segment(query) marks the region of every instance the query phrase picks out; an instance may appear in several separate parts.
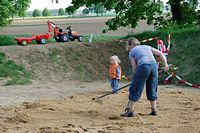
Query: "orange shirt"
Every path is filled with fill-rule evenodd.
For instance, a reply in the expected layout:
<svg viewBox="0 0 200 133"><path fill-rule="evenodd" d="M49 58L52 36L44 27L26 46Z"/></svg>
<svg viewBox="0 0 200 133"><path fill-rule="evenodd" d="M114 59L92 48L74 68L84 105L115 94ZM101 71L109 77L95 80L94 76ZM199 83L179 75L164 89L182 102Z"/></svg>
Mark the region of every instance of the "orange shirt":
<svg viewBox="0 0 200 133"><path fill-rule="evenodd" d="M109 78L112 79L116 79L114 78L121 79L121 67L117 64L110 64L109 69ZM116 68L119 67L120 71L120 73L118 77L117 76L117 72Z"/></svg>

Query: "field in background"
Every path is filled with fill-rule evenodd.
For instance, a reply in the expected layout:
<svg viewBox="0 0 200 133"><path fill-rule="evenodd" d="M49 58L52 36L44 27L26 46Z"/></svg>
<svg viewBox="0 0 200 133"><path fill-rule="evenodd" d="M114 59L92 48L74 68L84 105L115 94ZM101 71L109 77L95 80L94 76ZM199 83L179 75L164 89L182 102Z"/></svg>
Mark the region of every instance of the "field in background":
<svg viewBox="0 0 200 133"><path fill-rule="evenodd" d="M133 29L124 28L120 28L116 31L109 31L108 33L104 34L103 35L102 30L106 28L105 22L109 19L113 18L111 17L87 17L85 18L69 18L49 19L49 20L55 23L59 27L64 29L62 30L65 30L67 26L71 25L73 30L77 31L83 35L89 35L92 33L94 34L92 35L97 35L116 36L124 36L130 33L136 33L146 31L153 30L153 26L148 26L145 21L141 21L138 26L137 28ZM0 35L25 35L40 34L48 32L47 21L48 19L23 19L18 19L20 20L14 20L11 25L0 30Z"/></svg>

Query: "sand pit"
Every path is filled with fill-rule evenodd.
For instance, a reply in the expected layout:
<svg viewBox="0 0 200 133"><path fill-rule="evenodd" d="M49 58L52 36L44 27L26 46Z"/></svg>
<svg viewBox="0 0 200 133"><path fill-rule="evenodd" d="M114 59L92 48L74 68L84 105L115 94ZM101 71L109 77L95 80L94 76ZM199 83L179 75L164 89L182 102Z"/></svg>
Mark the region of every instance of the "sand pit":
<svg viewBox="0 0 200 133"><path fill-rule="evenodd" d="M160 133L200 133L200 90L196 90L191 88L185 88L174 86L160 86L159 89L159 108L158 106L159 113L157 117L149 116L148 113L150 112L149 103L146 99L144 92L141 100L136 106L135 110L137 114L134 118L123 118L118 115L124 110L127 100L128 91L126 89L117 94L113 94L103 99L103 104L96 103L91 99L102 94L109 90L108 83L102 83L100 88L95 91L88 93L81 93L59 98L45 98L30 102L24 102L17 106L0 106L0 132L19 133L25 132L30 133L66 133L70 132L75 133L81 133L85 132L92 133L131 133L135 132L146 133L153 133L151 132Z"/></svg>

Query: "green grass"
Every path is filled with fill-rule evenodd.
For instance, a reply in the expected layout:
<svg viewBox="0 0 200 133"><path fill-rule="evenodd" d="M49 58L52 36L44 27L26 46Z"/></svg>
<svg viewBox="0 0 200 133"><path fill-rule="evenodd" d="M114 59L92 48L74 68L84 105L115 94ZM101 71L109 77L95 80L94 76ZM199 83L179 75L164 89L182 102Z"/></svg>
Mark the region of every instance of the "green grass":
<svg viewBox="0 0 200 133"><path fill-rule="evenodd" d="M93 43L100 42L108 42L112 41L116 39L122 38L122 36L108 36L103 35L99 36L93 36L93 40L92 41ZM83 36L83 41L85 42L89 42L90 35L86 36Z"/></svg>
<svg viewBox="0 0 200 133"><path fill-rule="evenodd" d="M17 45L16 40L15 42L15 38L22 37L29 37L33 35L0 35L0 46L6 46L13 45ZM104 42L113 41L111 40L122 38L121 36L93 36L93 42L92 40L93 44L95 42ZM89 42L90 35L89 37L89 35L87 36L83 36L83 42ZM47 44L50 43L56 43L55 39L54 38L50 38L52 39L47 40ZM28 44L36 44L38 45L34 39L33 41ZM77 41L76 39L75 41Z"/></svg>
<svg viewBox="0 0 200 133"><path fill-rule="evenodd" d="M14 62L10 60L6 60L5 58L5 54L1 52L0 53L0 77L6 77L10 79L6 82L5 86L6 85L22 85L29 84L31 79L32 75L30 72L26 71L23 65L18 65L14 63Z"/></svg>
<svg viewBox="0 0 200 133"><path fill-rule="evenodd" d="M16 45L16 43L14 39L14 36L9 35L11 36L4 35L0 35L0 46L5 46L12 45Z"/></svg>
<svg viewBox="0 0 200 133"><path fill-rule="evenodd" d="M15 38L25 37L29 37L33 35L0 35L0 46L4 46L17 45L17 41L16 43ZM50 38L52 39L47 40L47 43L55 43L56 42L54 38ZM33 41L28 44L37 44L35 40L33 40Z"/></svg>

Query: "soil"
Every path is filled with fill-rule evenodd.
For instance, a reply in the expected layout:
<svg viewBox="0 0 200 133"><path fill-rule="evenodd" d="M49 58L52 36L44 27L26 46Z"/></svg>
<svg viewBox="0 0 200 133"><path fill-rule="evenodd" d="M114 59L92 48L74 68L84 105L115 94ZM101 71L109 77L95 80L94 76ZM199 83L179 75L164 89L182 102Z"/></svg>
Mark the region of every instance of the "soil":
<svg viewBox="0 0 200 133"><path fill-rule="evenodd" d="M7 101L12 101L15 94L16 94L16 100L12 104L7 102L5 106L0 106L0 132L17 133L69 133L67 132L80 133L86 132L91 133L128 133L139 132L150 133L189 133L187 132L196 133L200 133L200 94L199 90L174 86L159 86L158 115L157 117L148 115L150 112L149 103L146 99L144 92L141 99L136 105L135 108L136 115L132 118L126 118L120 117L120 113L122 113L127 103L127 98L128 92L126 88L117 94L112 94L102 99L102 103L91 100L94 98L110 91L108 82L93 82L89 83L79 82L66 82L64 83L57 83L56 85L52 83L39 83L35 85L22 87L18 86L0 88L1 92L1 98L6 98ZM25 97L22 101L18 100L20 96ZM127 82L122 82L120 86L127 84ZM34 101L31 99L38 99Z"/></svg>

